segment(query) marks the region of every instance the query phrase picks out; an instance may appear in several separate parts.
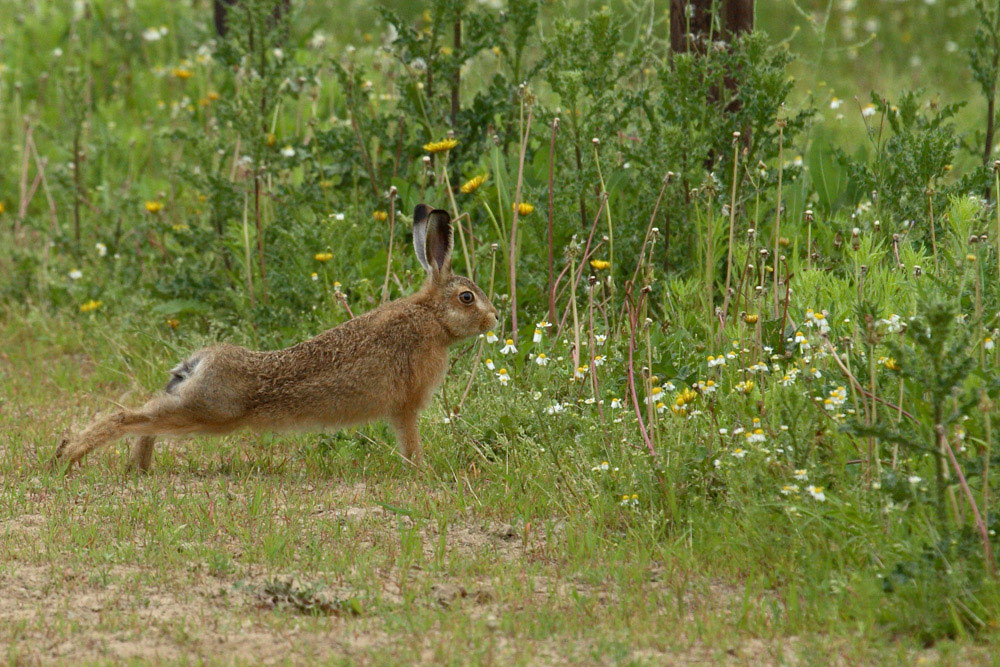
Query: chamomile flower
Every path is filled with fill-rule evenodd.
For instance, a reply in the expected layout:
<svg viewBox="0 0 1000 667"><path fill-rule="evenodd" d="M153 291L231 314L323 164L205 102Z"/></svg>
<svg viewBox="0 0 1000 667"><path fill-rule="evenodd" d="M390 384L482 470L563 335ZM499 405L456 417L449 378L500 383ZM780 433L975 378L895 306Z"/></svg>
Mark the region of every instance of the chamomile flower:
<svg viewBox="0 0 1000 667"><path fill-rule="evenodd" d="M796 469L793 474L794 478L799 481L808 481L808 471L805 469Z"/></svg>
<svg viewBox="0 0 1000 667"><path fill-rule="evenodd" d="M488 331L485 336L486 342L492 344L498 342L499 338L497 336L494 331Z"/></svg>
<svg viewBox="0 0 1000 667"><path fill-rule="evenodd" d="M595 472L602 471L607 471L610 469L610 465L608 461L603 461L597 465L592 467L591 470Z"/></svg>
<svg viewBox="0 0 1000 667"><path fill-rule="evenodd" d="M586 366L578 366L574 373L574 379L583 379L588 369Z"/></svg>
<svg viewBox="0 0 1000 667"><path fill-rule="evenodd" d="M747 453L745 449L739 448L735 448L731 453L732 456L736 458L741 459L745 457Z"/></svg>
<svg viewBox="0 0 1000 667"><path fill-rule="evenodd" d="M603 355L595 355L593 362L595 367L599 367L605 364L606 360Z"/></svg>
<svg viewBox="0 0 1000 667"><path fill-rule="evenodd" d="M505 355L508 354L517 354L517 349L512 339L506 339L503 347L501 348L500 353Z"/></svg>
<svg viewBox="0 0 1000 667"><path fill-rule="evenodd" d="M602 334L596 334L595 337L595 346L602 346L605 344L607 336Z"/></svg>
<svg viewBox="0 0 1000 667"><path fill-rule="evenodd" d="M746 433L746 440L748 444L758 443L762 443L766 441L766 437L762 428L756 428L751 432Z"/></svg>
<svg viewBox="0 0 1000 667"><path fill-rule="evenodd" d="M922 480L922 478L918 476L914 475L912 475L908 477L908 481L911 485L915 485L919 484Z"/></svg>
<svg viewBox="0 0 1000 667"><path fill-rule="evenodd" d="M542 333L541 329L536 328L533 335L532 342L537 343L541 342L542 338Z"/></svg>
<svg viewBox="0 0 1000 667"><path fill-rule="evenodd" d="M823 487L813 485L809 485L806 489L809 494L817 501L822 502L826 500L826 498Z"/></svg>
<svg viewBox="0 0 1000 667"><path fill-rule="evenodd" d="M786 484L781 487L780 491L782 495L793 495L799 493L799 489L798 485L794 484Z"/></svg>
<svg viewBox="0 0 1000 667"><path fill-rule="evenodd" d="M75 281L80 280L83 276L82 270L77 269L73 269L68 274L70 279Z"/></svg>
<svg viewBox="0 0 1000 667"><path fill-rule="evenodd" d="M548 365L549 361L548 357L543 353L539 353L535 359L535 363L540 366L544 366Z"/></svg>
<svg viewBox="0 0 1000 667"><path fill-rule="evenodd" d="M622 400L618 397L614 397L611 401L610 407L613 409L621 409L623 406Z"/></svg>
<svg viewBox="0 0 1000 667"><path fill-rule="evenodd" d="M629 495L625 494L622 498L620 505L628 507L637 507L639 503L638 502L638 494L633 494Z"/></svg>
<svg viewBox="0 0 1000 667"><path fill-rule="evenodd" d="M986 337L983 342L983 346L985 350L990 351L994 349L994 342L992 337Z"/></svg>
<svg viewBox="0 0 1000 667"><path fill-rule="evenodd" d="M485 365L490 371L494 371L495 369L495 365L492 359L488 357L485 361Z"/></svg>
<svg viewBox="0 0 1000 667"><path fill-rule="evenodd" d="M107 246L103 243L99 242L95 244L95 248L99 257L104 257L107 253ZM986 348L989 349L991 348Z"/></svg>
<svg viewBox="0 0 1000 667"><path fill-rule="evenodd" d="M281 155L288 158L294 157L296 153L295 149L291 145L287 145L281 149Z"/></svg>
<svg viewBox="0 0 1000 667"><path fill-rule="evenodd" d="M709 368L724 365L726 364L725 356L721 355L717 357L710 354L707 358L707 364Z"/></svg>
<svg viewBox="0 0 1000 667"><path fill-rule="evenodd" d="M554 415L563 413L565 410L565 406L562 404L557 402L545 408L545 413L548 415Z"/></svg>
<svg viewBox="0 0 1000 667"><path fill-rule="evenodd" d="M502 368L496 372L496 376L502 386L506 386L510 379L509 375L506 368Z"/></svg>

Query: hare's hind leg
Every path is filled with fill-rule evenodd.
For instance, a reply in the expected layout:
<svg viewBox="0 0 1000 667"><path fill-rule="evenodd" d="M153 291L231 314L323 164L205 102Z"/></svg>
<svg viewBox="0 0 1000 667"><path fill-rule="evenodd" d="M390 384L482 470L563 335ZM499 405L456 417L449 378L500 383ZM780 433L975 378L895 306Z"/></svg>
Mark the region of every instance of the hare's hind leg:
<svg viewBox="0 0 1000 667"><path fill-rule="evenodd" d="M132 447L129 464L131 468L137 471L145 472L150 469L152 462L152 458L155 441L155 435L143 435L138 437Z"/></svg>
<svg viewBox="0 0 1000 667"><path fill-rule="evenodd" d="M132 457L133 464L146 470L151 460L154 435L189 432L195 427L179 399L172 396L162 396L152 400L138 410L124 410L94 421L76 437L61 444L56 452L57 463L64 461L71 465L79 461L91 451L109 442L130 434L142 436L136 444Z"/></svg>

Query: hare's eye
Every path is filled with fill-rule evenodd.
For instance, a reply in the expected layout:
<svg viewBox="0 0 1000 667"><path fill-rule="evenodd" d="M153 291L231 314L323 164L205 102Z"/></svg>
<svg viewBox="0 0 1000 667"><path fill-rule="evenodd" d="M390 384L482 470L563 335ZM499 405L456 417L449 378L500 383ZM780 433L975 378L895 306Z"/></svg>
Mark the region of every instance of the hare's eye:
<svg viewBox="0 0 1000 667"><path fill-rule="evenodd" d="M474 294L470 291L465 291L459 294L459 300L464 304L468 305L473 303L475 299Z"/></svg>

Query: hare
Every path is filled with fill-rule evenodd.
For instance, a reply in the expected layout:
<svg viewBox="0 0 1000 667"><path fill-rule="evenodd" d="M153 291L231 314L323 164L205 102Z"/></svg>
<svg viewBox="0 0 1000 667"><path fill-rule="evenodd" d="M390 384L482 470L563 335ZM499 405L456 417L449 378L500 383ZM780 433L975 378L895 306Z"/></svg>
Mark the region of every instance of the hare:
<svg viewBox="0 0 1000 667"><path fill-rule="evenodd" d="M173 368L165 390L137 410L123 410L94 421L76 437L62 442L56 451L54 464L71 466L97 447L125 435L139 436L131 451L130 466L143 472L150 468L156 436L227 433L238 429L277 430L340 427L384 418L394 428L403 456L415 466L423 463L417 419L447 372L449 344L488 331L497 325L498 313L484 292L469 279L451 273L453 238L449 213L420 204L414 210L413 239L416 257L429 275L417 293L388 303L295 346L275 351L253 351L225 343L200 350Z"/></svg>

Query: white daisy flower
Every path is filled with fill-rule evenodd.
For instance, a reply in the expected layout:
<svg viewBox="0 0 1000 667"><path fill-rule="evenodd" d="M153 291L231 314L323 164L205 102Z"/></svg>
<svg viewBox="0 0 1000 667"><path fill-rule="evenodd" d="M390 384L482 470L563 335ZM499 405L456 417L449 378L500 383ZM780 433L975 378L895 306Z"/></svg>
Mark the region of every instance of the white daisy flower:
<svg viewBox="0 0 1000 667"><path fill-rule="evenodd" d="M517 353L517 349L512 339L505 339L505 345L501 348L500 353L506 355L506 354Z"/></svg>
<svg viewBox="0 0 1000 667"><path fill-rule="evenodd" d="M826 500L826 498L823 487L813 486L815 485L811 485L806 488L808 492L816 501L822 502Z"/></svg>

